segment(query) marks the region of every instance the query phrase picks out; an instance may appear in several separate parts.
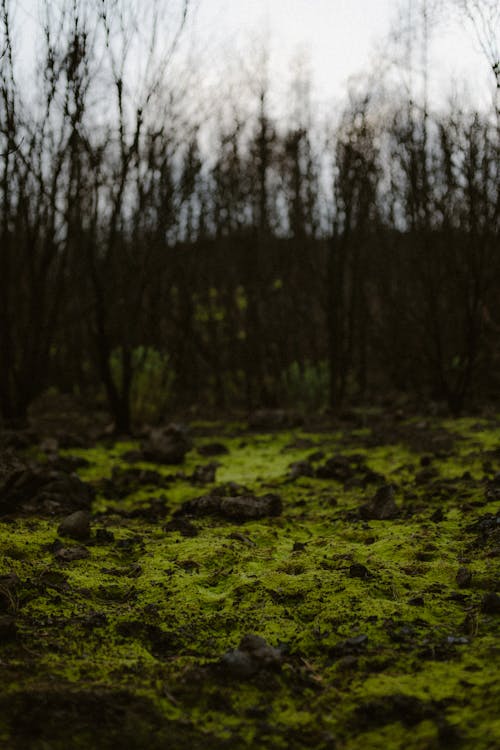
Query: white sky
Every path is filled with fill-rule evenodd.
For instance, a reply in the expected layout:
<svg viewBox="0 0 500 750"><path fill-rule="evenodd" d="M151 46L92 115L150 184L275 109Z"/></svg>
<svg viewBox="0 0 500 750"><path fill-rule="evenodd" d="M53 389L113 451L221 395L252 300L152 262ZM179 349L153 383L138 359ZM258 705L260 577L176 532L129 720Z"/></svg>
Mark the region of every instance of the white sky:
<svg viewBox="0 0 500 750"><path fill-rule="evenodd" d="M398 9L412 2L415 9L418 0L198 0L199 5L196 17L197 34L205 41L210 39L213 50L220 44L224 52L215 53L229 55L233 45L244 46L250 36L254 36L262 31L268 34L272 53L272 65L280 77L287 74L291 59L299 48L307 49L317 94L320 99L327 100L341 96L349 77L364 71L373 72L376 57L375 50L385 51L388 35L398 16ZM461 91L465 82L475 105L490 105L493 87L493 76L470 28L466 29L446 8L432 27L430 79L431 96L436 104L446 97L456 83Z"/></svg>
<svg viewBox="0 0 500 750"><path fill-rule="evenodd" d="M380 64L375 52L387 55L387 38L401 7L407 8L410 2L415 8L423 0L191 0L194 9L189 26L197 41L203 60L202 75L209 77L210 71L217 76L227 62L236 59L235 50L242 51L240 60L248 56L249 40L263 34L268 38L271 51L271 71L273 83L284 92L289 82L291 61L298 51L306 51L313 79L315 98L326 102L338 99L345 91L349 77L365 72L377 75ZM438 106L454 87L462 94L464 86L475 106L489 106L492 100L493 76L471 30L467 30L447 12L433 25L430 73L431 100ZM11 0L24 44L32 37L33 19L38 17L39 0ZM451 0L427 0L430 6L437 3L446 6ZM183 0L161 0L174 6Z"/></svg>

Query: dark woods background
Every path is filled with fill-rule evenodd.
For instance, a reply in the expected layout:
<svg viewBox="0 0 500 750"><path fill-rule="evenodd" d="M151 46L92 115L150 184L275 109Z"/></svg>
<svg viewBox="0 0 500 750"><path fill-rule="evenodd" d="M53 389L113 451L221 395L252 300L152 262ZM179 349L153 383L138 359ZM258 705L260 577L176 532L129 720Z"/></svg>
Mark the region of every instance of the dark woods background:
<svg viewBox="0 0 500 750"><path fill-rule="evenodd" d="M391 55L403 50L397 66L406 73L395 87L377 68L359 79L344 104L330 117L319 116L310 101L308 74L300 68L291 76L287 112L276 115L264 54L245 59L245 74L234 89L218 76L208 102L198 87L198 72L178 53L189 6L165 13L166 3L103 2L43 3L36 42L36 75L27 80L16 44L12 3L1 0L0 145L0 411L5 422L22 421L31 403L47 389L80 395L92 402L105 398L118 430L128 431L132 420L156 420L172 409L230 410L280 406L313 409L402 397L442 401L456 414L465 406L498 399L500 380L500 268L499 109L476 113L458 98L440 112L432 112L427 100L429 21L426 2L407 31L393 38Z"/></svg>

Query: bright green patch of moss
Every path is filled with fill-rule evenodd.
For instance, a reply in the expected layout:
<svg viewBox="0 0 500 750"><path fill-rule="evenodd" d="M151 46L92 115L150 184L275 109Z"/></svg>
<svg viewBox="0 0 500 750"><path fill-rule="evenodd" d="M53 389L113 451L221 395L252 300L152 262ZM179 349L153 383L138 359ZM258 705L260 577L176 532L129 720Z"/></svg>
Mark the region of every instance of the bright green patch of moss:
<svg viewBox="0 0 500 750"><path fill-rule="evenodd" d="M173 478L166 489L144 488L119 501L98 496L94 506L94 528L103 525L115 535L115 541L89 542L89 559L57 564L49 545L55 540L59 519L22 519L0 524L1 572L16 572L21 582L8 606L18 620L19 639L0 648L13 677L2 688L8 692L58 681L93 689L113 686L147 698L167 720L188 722L200 736L242 747L329 747L335 738L339 748L438 749L444 732L454 733L465 746L487 750L500 741L497 707L500 696L494 668L498 655L499 616L481 612L481 597L495 586L499 560L476 545L477 535L466 529L481 516L496 511L495 504L484 502L484 460L500 436L489 424L483 437L476 420L444 422L447 431L461 436L453 452L434 458L435 477L422 484L414 482L420 468L418 451L396 444L363 448L368 432L344 436L339 432L317 435L296 430L270 435L223 435L229 454L218 457L217 482L237 482L258 493L280 491L285 509L280 517L241 524L209 518L195 520L199 536L186 537L163 526L184 501L210 491L211 485L194 487L189 478L197 464L205 463L195 448L210 439L198 437L182 468L145 465ZM305 477L289 482L288 465L319 449L330 454L362 454L368 467L394 484L403 516L397 520L362 522L355 511L376 489ZM228 649L236 648L245 633L256 633L284 651L282 672L247 679L221 678L213 666ZM127 466L122 455L135 444L72 451L91 462L79 475L89 482L111 476L114 466ZM400 716L357 719L364 706L402 694L424 708L409 727ZM154 522L123 515L164 494L170 515ZM463 564L473 572L472 586L459 590L454 577ZM354 562L367 566L367 578L351 577ZM457 490L440 496L439 482L456 482ZM430 519L438 507L444 512L440 523ZM300 448L299 438L312 440L313 447ZM473 482L460 479L469 470Z"/></svg>

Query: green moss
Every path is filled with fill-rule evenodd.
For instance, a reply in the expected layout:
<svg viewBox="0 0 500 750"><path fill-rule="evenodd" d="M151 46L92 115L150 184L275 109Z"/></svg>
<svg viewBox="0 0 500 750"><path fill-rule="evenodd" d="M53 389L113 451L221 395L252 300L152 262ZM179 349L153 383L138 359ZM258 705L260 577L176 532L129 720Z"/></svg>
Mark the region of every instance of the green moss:
<svg viewBox="0 0 500 750"><path fill-rule="evenodd" d="M415 484L415 474L420 470L418 453L397 444L367 449L361 444L368 432L307 435L299 430L267 435L223 436L230 453L220 457L216 483L235 481L257 492L280 491L285 508L281 517L241 525L217 519L196 519L199 535L190 539L163 529L164 523L123 516L123 512L146 505L150 499L164 494L171 514L185 501L211 489L193 486L188 478L197 464L206 462L193 450L166 490L141 489L119 502L96 497L94 527L103 524L115 534L115 542L89 544L90 558L67 564L57 563L49 547L56 537L59 519L17 519L12 523L0 523L1 573L16 572L21 582L6 605L17 617L19 638L0 647L0 655L13 677L1 689L8 694L50 682L127 690L150 701L165 720L187 722L208 747L226 742L232 747L325 747L333 735L341 748L438 749L443 725L457 729L467 746L486 750L500 741L497 707L500 696L494 666L498 655L499 617L480 612L483 593L493 587L499 560L472 546L476 536L466 530L475 519L497 509L483 500L483 462L500 435L496 427L485 423L485 432L477 431L478 420L452 420L440 425L461 437L453 453L434 459L438 481L453 479L464 499L451 493L433 500L434 484ZM287 466L314 450L289 448L305 436L327 453L362 454L368 466L395 484L403 518L389 522L356 520L355 510L375 489L345 488L341 482L304 478L289 483ZM247 632L260 633L271 645L281 644L286 656L282 672L244 680L220 679L211 666ZM394 695L406 695L432 707L431 718L426 714L410 728L391 716L375 725L355 723L359 706ZM123 443L70 452L85 457L91 465L79 472L83 479L94 482L111 475L113 467L125 465L123 455L135 444ZM455 572L466 563L474 574L471 588L458 590ZM352 563L365 564L370 576L364 579L350 577ZM437 506L443 509L444 520L436 524L429 519ZM0 738L8 743L9 725L0 725ZM460 478L467 469L476 481L465 485ZM171 477L178 467L152 467ZM196 437L196 445L215 439ZM209 424L196 427L209 433Z"/></svg>

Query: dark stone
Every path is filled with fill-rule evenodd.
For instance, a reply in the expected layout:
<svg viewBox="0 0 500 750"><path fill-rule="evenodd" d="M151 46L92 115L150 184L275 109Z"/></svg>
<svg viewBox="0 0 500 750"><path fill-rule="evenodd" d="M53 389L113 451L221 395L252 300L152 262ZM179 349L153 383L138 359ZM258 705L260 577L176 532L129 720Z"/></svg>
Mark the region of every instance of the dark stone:
<svg viewBox="0 0 500 750"><path fill-rule="evenodd" d="M368 636L365 634L359 634L361 635L351 637L345 641L344 645L349 648L357 648L360 646L365 645L368 641Z"/></svg>
<svg viewBox="0 0 500 750"><path fill-rule="evenodd" d="M185 429L178 425L172 424L164 428L152 430L149 436L141 445L142 456L144 460L162 464L173 465L183 463L186 454L192 447L191 441L188 437Z"/></svg>
<svg viewBox="0 0 500 750"><path fill-rule="evenodd" d="M301 477L314 477L314 470L311 464L308 460L301 460L292 463L289 468L289 475L291 479L295 479Z"/></svg>
<svg viewBox="0 0 500 750"><path fill-rule="evenodd" d="M89 551L85 547L79 546L73 546L71 547L61 547L55 551L55 556L58 561L63 562L72 562L74 561L88 558L90 555Z"/></svg>
<svg viewBox="0 0 500 750"><path fill-rule="evenodd" d="M323 479L331 479L344 482L350 479L354 476L355 472L351 465L350 461L346 456L337 455L326 460L325 463L317 467L316 472L316 477Z"/></svg>
<svg viewBox="0 0 500 750"><path fill-rule="evenodd" d="M155 470L130 467L126 468L114 467L111 478L101 480L98 486L99 490L104 494L106 498L115 499L122 499L134 492L149 486L157 488L166 488L170 483L170 479Z"/></svg>
<svg viewBox="0 0 500 750"><path fill-rule="evenodd" d="M283 447L282 452L285 452L295 450L306 450L312 448L315 444L311 439L307 438L300 437L293 440Z"/></svg>
<svg viewBox="0 0 500 750"><path fill-rule="evenodd" d="M393 485L387 484L379 488L372 499L367 503L361 506L359 511L361 519L368 520L391 520L399 516L399 509L395 501L395 493Z"/></svg>
<svg viewBox="0 0 500 750"><path fill-rule="evenodd" d="M466 531L477 535L475 541L472 546L481 548L488 547L495 547L500 544L500 512L497 512L495 515L490 513L484 515L472 524L467 527Z"/></svg>
<svg viewBox="0 0 500 750"><path fill-rule="evenodd" d="M368 578L370 574L367 568L363 565L359 563L355 563L350 566L349 571L349 577L354 578L359 578L364 579Z"/></svg>
<svg viewBox="0 0 500 750"><path fill-rule="evenodd" d="M357 669L358 663L358 658L353 655L346 655L338 660L338 662L336 662L336 666L339 671L345 672L349 672Z"/></svg>
<svg viewBox="0 0 500 750"><path fill-rule="evenodd" d="M228 539L238 541L248 546L255 547L256 545L249 537L239 532L232 532L228 535Z"/></svg>
<svg viewBox="0 0 500 750"><path fill-rule="evenodd" d="M0 459L0 515L15 512L37 512L51 513L72 512L78 510L89 510L94 496L94 491L91 486L83 482L74 474L70 474L42 466L34 466L20 461L14 457L3 454Z"/></svg>
<svg viewBox="0 0 500 750"><path fill-rule="evenodd" d="M172 520L163 527L163 530L167 532L179 532L183 537L188 538L193 538L198 536L199 532L196 526L189 521L185 519L181 518L177 518Z"/></svg>
<svg viewBox="0 0 500 750"><path fill-rule="evenodd" d="M430 517L432 522L438 523L442 522L444 518L444 516L443 512L441 508L438 508Z"/></svg>
<svg viewBox="0 0 500 750"><path fill-rule="evenodd" d="M216 462L211 462L205 465L200 465L196 466L192 475L191 480L195 483L199 484L214 483L216 476L216 471L220 464Z"/></svg>
<svg viewBox="0 0 500 750"><path fill-rule="evenodd" d="M124 511L120 511L123 516L127 518L139 518L144 519L152 523L154 523L165 517L168 513L168 506L166 497L161 496L156 498L150 498L147 504Z"/></svg>
<svg viewBox="0 0 500 750"><path fill-rule="evenodd" d="M212 489L211 494L220 497L236 497L245 495L250 494L250 491L244 486L232 481L228 481Z"/></svg>
<svg viewBox="0 0 500 750"><path fill-rule="evenodd" d="M211 516L209 515L221 516L228 519L239 521L253 520L271 516L278 516L282 511L282 500L277 494L268 494L260 497L249 495L233 497L220 497L216 495L207 495L185 502L176 515Z"/></svg>
<svg viewBox="0 0 500 750"><path fill-rule="evenodd" d="M67 576L59 570L47 569L42 572L38 578L38 584L41 585L43 589L49 588L58 591L67 591L70 589Z"/></svg>
<svg viewBox="0 0 500 750"><path fill-rule="evenodd" d="M424 603L424 598L421 596L417 596L409 599L407 603L411 606L424 606L425 602Z"/></svg>
<svg viewBox="0 0 500 750"><path fill-rule="evenodd" d="M261 636L250 634L243 637L237 649L228 652L222 656L217 665L218 669L224 673L238 679L244 679L252 676L261 670L273 670L280 667L282 660L282 654L280 650L270 646Z"/></svg>
<svg viewBox="0 0 500 750"><path fill-rule="evenodd" d="M238 649L227 652L221 658L219 664L220 669L227 674L238 679L243 679L253 676L259 669L258 664L252 659L251 655Z"/></svg>
<svg viewBox="0 0 500 750"><path fill-rule="evenodd" d="M206 457L213 457L221 455L225 455L229 453L228 448L222 443L217 442L214 442L199 446L198 446L197 450L200 455Z"/></svg>
<svg viewBox="0 0 500 750"><path fill-rule="evenodd" d="M90 534L90 521L88 513L84 511L76 511L64 519L58 527L58 534L61 536L66 536L78 540L84 540L89 538Z"/></svg>
<svg viewBox="0 0 500 750"><path fill-rule="evenodd" d="M500 614L500 597L497 593L493 592L488 592L483 598L481 604L481 609L483 613L490 614Z"/></svg>
<svg viewBox="0 0 500 750"><path fill-rule="evenodd" d="M346 657L356 657L363 653L368 642L368 637L365 633L349 638L336 644L328 649L329 656L335 659L343 659Z"/></svg>
<svg viewBox="0 0 500 750"><path fill-rule="evenodd" d="M307 460L311 462L318 462L324 459L325 455L323 451L319 450L317 450L308 455Z"/></svg>

